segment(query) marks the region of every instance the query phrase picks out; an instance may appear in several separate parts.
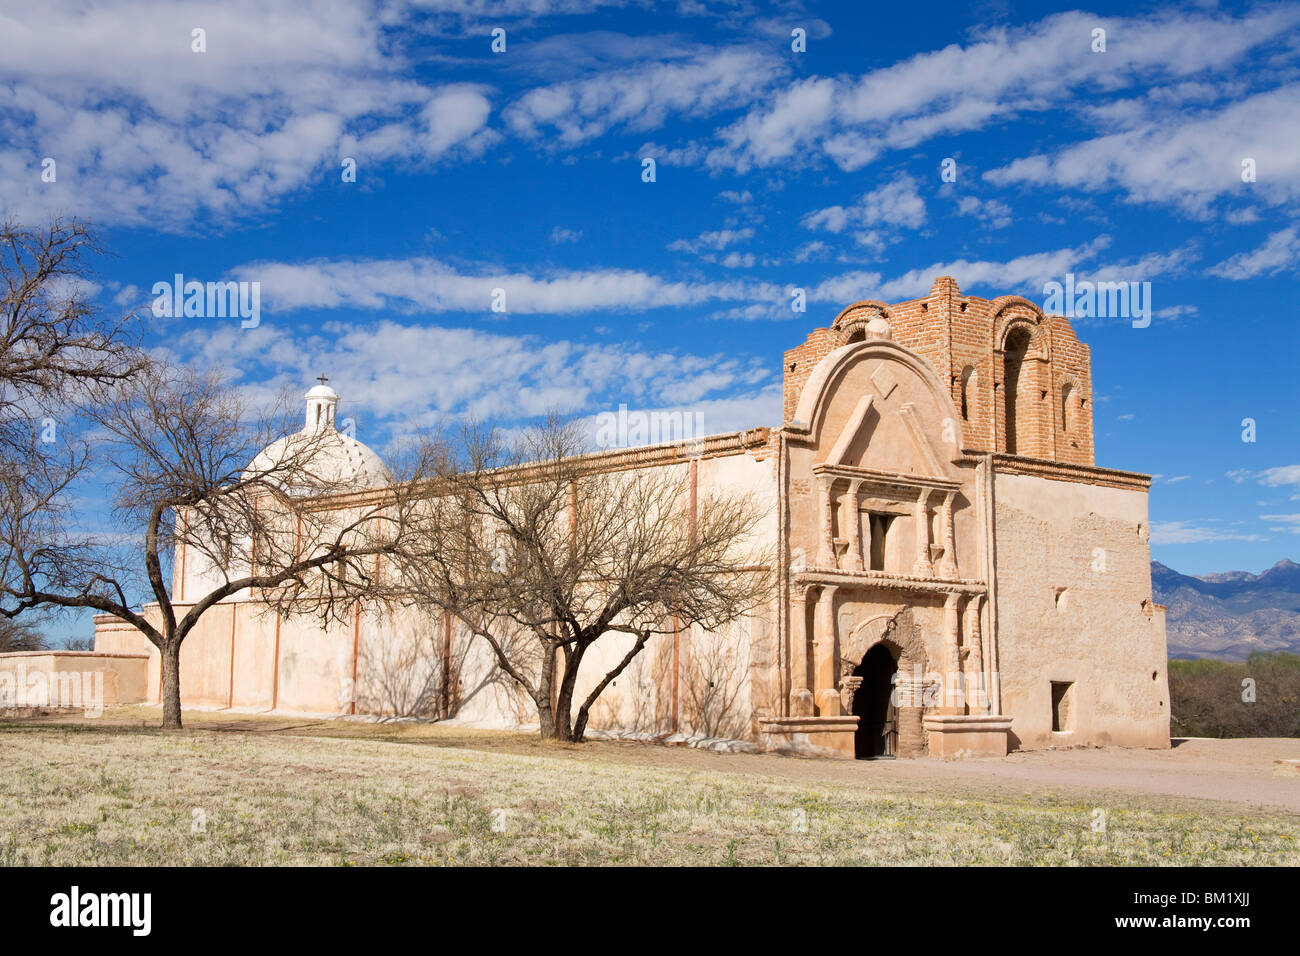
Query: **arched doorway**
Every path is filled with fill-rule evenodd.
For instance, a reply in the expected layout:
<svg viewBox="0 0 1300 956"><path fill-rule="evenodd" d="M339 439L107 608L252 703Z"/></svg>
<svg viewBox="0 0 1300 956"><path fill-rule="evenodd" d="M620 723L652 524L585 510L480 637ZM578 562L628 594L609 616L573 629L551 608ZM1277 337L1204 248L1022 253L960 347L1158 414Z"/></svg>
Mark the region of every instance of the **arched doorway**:
<svg viewBox="0 0 1300 956"><path fill-rule="evenodd" d="M855 756L859 759L895 756L897 751L897 709L893 701L894 678L898 668L893 648L882 642L872 646L853 673L862 680L854 695L852 713L860 718L855 735Z"/></svg>

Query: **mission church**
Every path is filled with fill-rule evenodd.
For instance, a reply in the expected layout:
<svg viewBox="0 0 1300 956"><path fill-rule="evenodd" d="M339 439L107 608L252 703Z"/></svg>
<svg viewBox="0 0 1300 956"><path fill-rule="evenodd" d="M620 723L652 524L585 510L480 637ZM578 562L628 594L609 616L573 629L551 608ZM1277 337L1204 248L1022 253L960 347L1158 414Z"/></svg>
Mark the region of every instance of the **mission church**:
<svg viewBox="0 0 1300 956"><path fill-rule="evenodd" d="M1018 295L987 299L965 295L951 277L939 277L924 297L900 303L856 302L784 355L783 422L680 442L598 452L601 467L673 469L694 492L730 488L752 492L769 508L762 532L777 560L770 601L716 634L694 627L655 639L603 695L590 727L616 736L729 738L768 750L848 757L1005 755L1010 750L1085 745L1170 746L1164 608L1152 601L1148 517L1149 476L1094 465L1090 353L1069 324ZM283 713L400 715L430 712L476 726L521 727L537 721L529 699L497 673L492 656L441 616L401 621L357 608L343 627L289 620L245 593L213 607L181 648L181 692L184 706ZM389 475L379 456L335 425L338 395L324 383L309 390L305 431L326 432L335 466L361 489L382 487ZM157 703L160 691L159 654L136 630L106 615L95 620L96 653L140 655L142 700ZM173 593L179 611L221 571L183 552L175 554ZM624 635L610 634L593 648L578 682L591 687L626 650ZM454 655L456 681L443 681L437 700L425 700L431 671L448 672Z"/></svg>

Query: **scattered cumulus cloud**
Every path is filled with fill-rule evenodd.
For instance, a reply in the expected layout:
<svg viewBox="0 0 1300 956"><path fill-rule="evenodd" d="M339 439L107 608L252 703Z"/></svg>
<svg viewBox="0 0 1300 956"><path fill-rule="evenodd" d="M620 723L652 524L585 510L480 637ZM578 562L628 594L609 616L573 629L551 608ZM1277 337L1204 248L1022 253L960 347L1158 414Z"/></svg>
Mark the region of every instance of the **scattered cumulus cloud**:
<svg viewBox="0 0 1300 956"><path fill-rule="evenodd" d="M1286 270L1295 270L1300 264L1300 230L1294 225L1270 234L1262 245L1253 250L1236 254L1207 270L1210 275L1233 280L1241 280L1264 275L1273 275Z"/></svg>

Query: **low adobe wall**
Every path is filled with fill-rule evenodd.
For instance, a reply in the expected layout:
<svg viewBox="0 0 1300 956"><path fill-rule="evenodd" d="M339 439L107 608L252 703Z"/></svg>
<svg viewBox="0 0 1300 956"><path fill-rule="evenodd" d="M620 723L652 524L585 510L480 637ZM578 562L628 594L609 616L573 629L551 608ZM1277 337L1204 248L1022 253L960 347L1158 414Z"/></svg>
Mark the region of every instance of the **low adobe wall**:
<svg viewBox="0 0 1300 956"><path fill-rule="evenodd" d="M90 709L93 704L104 707L141 703L145 700L148 670L147 655L43 650L36 651L0 653L0 710L33 707Z"/></svg>

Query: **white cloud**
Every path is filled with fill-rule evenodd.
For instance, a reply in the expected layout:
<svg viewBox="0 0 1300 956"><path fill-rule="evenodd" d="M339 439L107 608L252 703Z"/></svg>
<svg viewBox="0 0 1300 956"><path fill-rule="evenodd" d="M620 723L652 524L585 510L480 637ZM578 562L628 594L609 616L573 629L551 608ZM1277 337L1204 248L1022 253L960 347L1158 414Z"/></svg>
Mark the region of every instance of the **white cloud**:
<svg viewBox="0 0 1300 956"><path fill-rule="evenodd" d="M926 205L918 191L918 183L914 177L904 174L896 179L864 194L853 205L846 207L837 205L808 213L801 219L801 226L811 230L823 230L837 234L848 228L867 228L877 226L890 226L917 229L926 222Z"/></svg>
<svg viewBox="0 0 1300 956"><path fill-rule="evenodd" d="M385 423L393 431L434 424L440 417L470 415L514 420L539 415L554 407L577 414L625 403L647 407L715 407L711 429L724 430L722 408L766 394L769 415L734 427L776 423L779 419L779 388L762 362L734 355L709 355L634 345L542 340L534 336L383 321L371 323L329 322L309 333L264 323L256 329L242 330L237 325L205 326L178 333L168 346L179 359L197 368L227 368L254 401L270 399L283 388L304 389L323 371L342 396L341 417L358 417L360 439L373 442L375 423ZM775 403L769 398L773 387L778 393Z"/></svg>
<svg viewBox="0 0 1300 956"><path fill-rule="evenodd" d="M1228 532L1187 521L1159 521L1151 523L1151 544L1162 545L1170 545L1232 540L1245 541L1254 541L1263 540L1259 534L1245 534Z"/></svg>
<svg viewBox="0 0 1300 956"><path fill-rule="evenodd" d="M1300 485L1300 465L1286 465L1267 469L1260 472L1257 477L1260 483L1272 487L1287 485Z"/></svg>
<svg viewBox="0 0 1300 956"><path fill-rule="evenodd" d="M782 386L778 383L772 383L759 390L746 392L731 397L707 399L694 402L657 407L639 408L628 406L629 417L637 412L668 416L661 428L659 439L666 441L678 437L671 429L671 425L682 424L683 437L691 438L724 433L762 426L774 426L780 422L782 414ZM603 414L619 414L618 403L614 402L605 407L599 408L583 419L582 424L589 435L594 439L601 424L597 417Z"/></svg>
<svg viewBox="0 0 1300 956"><path fill-rule="evenodd" d="M553 270L541 276L482 267L472 274L430 257L406 259L372 260L319 260L302 263L268 262L245 264L232 271L236 279L260 282L264 313L278 310L362 308L406 311L491 313L495 289L504 289L507 314L568 314L604 310L635 310L723 301L740 302L776 302L785 298L783 287L770 283L715 281L696 282L672 281L640 271L621 269L574 271Z"/></svg>
<svg viewBox="0 0 1300 956"><path fill-rule="evenodd" d="M142 290L133 284L128 284L123 287L114 294L112 301L116 304L127 307L134 307L147 300Z"/></svg>
<svg viewBox="0 0 1300 956"><path fill-rule="evenodd" d="M696 253L706 250L721 251L738 242L747 241L753 237L755 232L753 228L746 227L738 229L726 229L703 232L693 240L681 239L673 241L667 246L668 250Z"/></svg>
<svg viewBox="0 0 1300 956"><path fill-rule="evenodd" d="M798 247L793 254L794 261L801 263L816 259L823 258L830 254L831 248L827 243L821 240L814 240Z"/></svg>
<svg viewBox="0 0 1300 956"><path fill-rule="evenodd" d="M984 200L968 195L960 198L957 204L958 213L962 215L973 215L992 229L1003 229L1012 223L1012 209L1005 203L995 199Z"/></svg>
<svg viewBox="0 0 1300 956"><path fill-rule="evenodd" d="M960 259L911 270L898 277L886 280L876 271L856 271L826 280L809 292L809 298L815 301L849 302L866 297L891 302L918 297L929 291L935 278L945 275L954 276L963 290L970 291L976 288L994 290L999 294L1020 290L1037 293L1046 281L1058 279L1068 272L1080 272L1079 264L1088 261L1109 244L1109 237L1103 236L1081 246L1019 256L1004 262Z"/></svg>
<svg viewBox="0 0 1300 956"><path fill-rule="evenodd" d="M1184 271L1189 263L1199 257L1193 245L1189 244L1165 253L1155 252L1143 255L1139 259L1108 263L1089 270L1076 278L1099 282L1106 281L1111 282L1120 281L1124 282L1149 281L1160 276L1174 274Z"/></svg>
<svg viewBox="0 0 1300 956"><path fill-rule="evenodd" d="M572 242L576 242L582 237L582 231L555 226L550 234L549 241L553 244L562 244Z"/></svg>
<svg viewBox="0 0 1300 956"><path fill-rule="evenodd" d="M1275 6L1237 18L1214 13L1179 12L1144 18L1113 18L1077 12L1062 13L1021 28L992 27L979 32L967 45L953 44L856 77L797 79L719 133L722 143L709 154L709 166L747 170L755 166L811 162L826 156L846 171L861 168L888 149L907 149L934 137L984 128L1024 112L1043 112L1080 99L1080 90L1111 91L1143 83L1170 82L1176 85L1233 68L1251 50L1292 29L1300 20L1300 9ZM1113 39L1105 55L1090 52L1091 31L1102 26ZM1205 84L1191 84L1184 95L1203 95Z"/></svg>
<svg viewBox="0 0 1300 956"><path fill-rule="evenodd" d="M1233 280L1240 280L1262 275L1271 275L1287 269L1296 269L1300 261L1300 232L1295 225L1271 234L1261 246L1251 251L1239 253L1207 270L1209 274Z"/></svg>
<svg viewBox="0 0 1300 956"><path fill-rule="evenodd" d="M287 0L271 9L255 0L179 5L153 0L127 0L110 8L69 2L9 7L0 36L0 207L17 218L43 218L58 210L93 215L96 221L189 230L206 217L232 218L256 212L328 174L338 177L343 156L356 159L361 177L381 162L431 163L454 151L480 152L496 135L486 128L491 106L485 89L469 85L431 86L406 78L406 65L385 30L402 11L348 0ZM57 162L57 182L42 183L38 163L46 155ZM206 31L206 53L191 51L191 30L198 24Z"/></svg>
<svg viewBox="0 0 1300 956"><path fill-rule="evenodd" d="M1262 521L1276 522L1277 524L1269 528L1270 531L1295 534L1300 534L1300 513L1287 514L1259 515Z"/></svg>
<svg viewBox="0 0 1300 956"><path fill-rule="evenodd" d="M1019 159L985 174L987 181L1005 186L1027 183L1039 187L1046 185L1094 191L1120 189L1134 201L1174 204L1195 215L1206 215L1211 202L1226 195L1278 204L1300 199L1300 153L1294 146L1300 131L1300 84L1292 84L1189 117L1185 110L1154 115L1142 125L1069 146L1053 156L1039 154ZM1242 183L1241 159L1253 158L1262 172L1254 184ZM1206 143L1230 144L1230 149L1206 149Z"/></svg>
<svg viewBox="0 0 1300 956"><path fill-rule="evenodd" d="M732 251L719 260L719 264L726 268L752 268L756 261L755 255L751 253L741 253L737 251Z"/></svg>
<svg viewBox="0 0 1300 956"><path fill-rule="evenodd" d="M504 118L513 132L527 138L570 147L618 129L641 133L661 126L671 117L699 117L724 109L738 108L754 101L775 78L787 70L781 61L760 51L744 48L701 51L687 60L647 63L530 90L504 109Z"/></svg>

